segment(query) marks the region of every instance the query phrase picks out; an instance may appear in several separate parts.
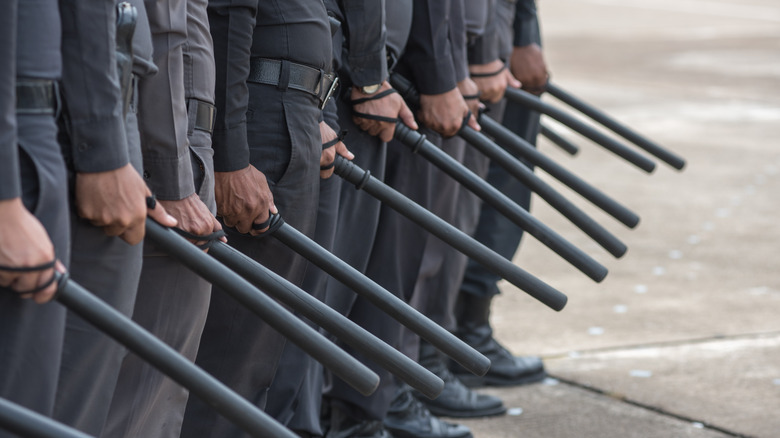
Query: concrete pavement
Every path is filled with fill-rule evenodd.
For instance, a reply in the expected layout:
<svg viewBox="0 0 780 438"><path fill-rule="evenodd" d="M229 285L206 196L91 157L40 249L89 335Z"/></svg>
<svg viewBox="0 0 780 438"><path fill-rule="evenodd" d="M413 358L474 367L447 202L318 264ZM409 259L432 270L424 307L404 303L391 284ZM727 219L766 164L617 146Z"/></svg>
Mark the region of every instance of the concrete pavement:
<svg viewBox="0 0 780 438"><path fill-rule="evenodd" d="M650 176L599 147L550 122L582 149L578 156L570 157L543 139L539 148L569 169L638 213L643 220L635 230L627 229L539 171L554 186L628 244L629 252L617 261L537 197L531 212L610 269L610 273L600 285L593 282L527 235L514 261L525 269L569 295L569 304L557 314L505 283L494 307L497 337L517 354L542 354L553 379L527 387L486 390L505 399L511 415L467 422L477 438L524 437L566 438L577 437L780 437L780 200L780 4L774 0L538 0L548 64L555 82L686 158L689 165L680 173L661 163Z"/></svg>

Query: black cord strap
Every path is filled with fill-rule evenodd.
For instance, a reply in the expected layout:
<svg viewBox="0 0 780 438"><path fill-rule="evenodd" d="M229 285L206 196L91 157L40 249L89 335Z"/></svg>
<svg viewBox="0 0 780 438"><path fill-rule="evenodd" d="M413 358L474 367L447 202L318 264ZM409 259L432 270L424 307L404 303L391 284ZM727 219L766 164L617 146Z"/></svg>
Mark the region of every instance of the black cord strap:
<svg viewBox="0 0 780 438"><path fill-rule="evenodd" d="M355 99L353 100L349 100L349 103L353 106L366 102L380 99L394 93L397 93L397 90L391 88L379 93L374 94L364 98Z"/></svg>
<svg viewBox="0 0 780 438"><path fill-rule="evenodd" d="M156 208L157 203L156 198L154 194L150 196L146 197L146 204L148 209L153 210Z"/></svg>
<svg viewBox="0 0 780 438"><path fill-rule="evenodd" d="M336 138L322 144L322 148L323 150L333 146L337 144L342 141L346 136L348 132L347 130L343 130L339 133L338 133Z"/></svg>
<svg viewBox="0 0 780 438"><path fill-rule="evenodd" d="M39 265L33 266L16 267L10 266L0 265L0 270L12 272L27 273L41 271L54 268L57 260L53 260ZM21 291L14 290L10 288L0 288L1 289L11 293L19 295L34 294L43 290L50 286L56 280L56 276L54 273L46 282L32 289Z"/></svg>
<svg viewBox="0 0 780 438"><path fill-rule="evenodd" d="M353 115L357 117L372 120L376 120L382 122L392 123L396 123L399 119L397 118L393 118L375 115L363 113L353 110Z"/></svg>
<svg viewBox="0 0 780 438"><path fill-rule="evenodd" d="M56 263L56 259L52 260L52 261L44 263L40 265L32 266L16 267L10 266L0 265L0 270L12 272L30 272L41 271L53 268Z"/></svg>
<svg viewBox="0 0 780 438"><path fill-rule="evenodd" d="M179 228L173 227L172 230L183 237L195 241L204 241L205 243L196 246L200 249L206 249L210 248L213 243L218 240L222 237L225 236L225 232L223 230L219 230L213 233L205 235L197 235L186 231Z"/></svg>
<svg viewBox="0 0 780 438"><path fill-rule="evenodd" d="M481 94L481 92L479 92L475 94L465 95L462 96L464 100L477 100L480 98Z"/></svg>
<svg viewBox="0 0 780 438"><path fill-rule="evenodd" d="M470 77L473 78L482 78L495 76L503 72L503 71L508 67L504 64L500 69L494 72L486 73L470 73Z"/></svg>

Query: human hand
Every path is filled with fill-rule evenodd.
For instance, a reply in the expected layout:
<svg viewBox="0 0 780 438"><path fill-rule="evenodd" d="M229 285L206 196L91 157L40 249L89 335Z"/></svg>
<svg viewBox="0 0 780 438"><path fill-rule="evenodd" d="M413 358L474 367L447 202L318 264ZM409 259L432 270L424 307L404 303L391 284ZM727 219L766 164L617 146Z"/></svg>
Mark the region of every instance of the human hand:
<svg viewBox="0 0 780 438"><path fill-rule="evenodd" d="M484 101L494 103L498 102L503 98L506 88L510 86L516 88L521 87L521 82L514 78L510 72L505 67L504 63L499 58L487 64L475 65L469 65L469 71L480 92L480 98Z"/></svg>
<svg viewBox="0 0 780 438"><path fill-rule="evenodd" d="M176 225L176 219L166 213L165 208L158 204L154 209L148 209L146 199L152 195L142 178L131 164L110 171L89 173L84 172L76 174L75 199L77 214L97 227L101 227L107 236L118 236L133 246L143 240L145 233L145 220L148 215L164 226L172 227Z"/></svg>
<svg viewBox="0 0 780 438"><path fill-rule="evenodd" d="M37 270L19 271L14 269L45 266L55 260L55 253L53 245L46 230L35 216L25 208L20 198L15 198L7 200L0 201L0 243L0 286L9 288L19 293L33 290L44 285L51 280L55 269L62 273L66 272L64 266L57 260L53 267ZM38 303L44 303L50 301L56 292L58 284L52 283L43 289L34 293L19 295L23 298L31 298Z"/></svg>
<svg viewBox="0 0 780 438"><path fill-rule="evenodd" d="M255 235L260 234L268 229L268 227L258 230L252 229L252 224L260 224L266 222L269 217L269 212L274 214L279 213L273 202L273 196L268 185L265 175L250 164L244 169L228 172L215 172L215 194L217 205L217 215L221 217L227 226L234 227L240 232Z"/></svg>
<svg viewBox="0 0 780 438"><path fill-rule="evenodd" d="M336 154L340 155L349 160L353 159L355 155L350 152L342 141L339 141L331 146L322 150L320 161L320 178L325 179L331 177L334 171L333 166ZM338 138L338 134L328 125L324 121L319 123L322 145L333 141Z"/></svg>
<svg viewBox="0 0 780 438"><path fill-rule="evenodd" d="M218 220L212 215L208 208L200 199L197 194L193 194L181 200L159 200L158 202L163 205L166 211L172 216L177 219L179 229L193 235L200 236L206 236L219 231L223 228ZM206 243L205 241L198 241L190 239L193 244L200 245ZM220 241L227 242L226 236L221 236Z"/></svg>
<svg viewBox="0 0 780 438"><path fill-rule="evenodd" d="M353 116L353 121L360 129L367 131L370 135L379 137L384 143L392 140L396 124L395 120L399 119L408 126L416 130L418 126L412 112L398 93L392 93L379 98L363 101L353 105L353 109L356 113L360 113L383 117L394 120L393 122L368 119L357 115ZM358 87L352 87L350 97L352 101L367 99L392 89L388 81L384 81L378 91L371 95L363 94Z"/></svg>
<svg viewBox="0 0 780 438"><path fill-rule="evenodd" d="M419 117L422 123L429 128L437 132L446 138L456 135L461 128L464 120L469 112L469 108L457 87L453 89L444 93L433 95L420 94L420 104ZM474 115L472 113L467 124L477 130L481 129L478 124Z"/></svg>
<svg viewBox="0 0 780 438"><path fill-rule="evenodd" d="M522 88L527 91L537 95L541 94L544 90L549 77L541 47L537 44L531 44L520 47L514 47L510 59L510 68L511 72L516 78L522 82Z"/></svg>

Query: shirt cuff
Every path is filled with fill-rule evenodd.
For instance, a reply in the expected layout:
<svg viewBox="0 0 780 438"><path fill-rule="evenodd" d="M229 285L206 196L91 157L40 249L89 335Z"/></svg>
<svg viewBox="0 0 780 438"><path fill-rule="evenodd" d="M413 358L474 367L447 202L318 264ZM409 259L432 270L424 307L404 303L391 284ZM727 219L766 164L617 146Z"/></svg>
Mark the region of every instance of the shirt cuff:
<svg viewBox="0 0 780 438"><path fill-rule="evenodd" d="M445 93L457 87L456 74L450 57L437 60L433 59L429 60L417 60L409 62L416 87L420 94L433 95Z"/></svg>
<svg viewBox="0 0 780 438"><path fill-rule="evenodd" d="M540 31L537 17L536 16L521 20L516 20L514 23L514 32L513 45L516 47L523 47L534 43L541 45Z"/></svg>
<svg viewBox="0 0 780 438"><path fill-rule="evenodd" d="M117 169L129 163L129 158L124 119L120 116L86 121L70 121L71 152L75 172L103 172Z"/></svg>
<svg viewBox="0 0 780 438"><path fill-rule="evenodd" d="M184 151L185 155L173 158L159 157L144 157L144 168L143 177L150 189L158 199L165 200L181 200L195 193L194 180L190 155L189 148Z"/></svg>
<svg viewBox="0 0 780 438"><path fill-rule="evenodd" d="M348 56L348 63L350 70L350 78L353 85L359 87L371 85L380 84L388 78L386 51L383 47L381 51L363 56Z"/></svg>
<svg viewBox="0 0 780 438"><path fill-rule="evenodd" d="M215 129L212 138L212 146L214 150L214 168L216 172L229 172L244 169L250 164L250 154L248 146L248 141L245 121L242 123L229 129L221 130Z"/></svg>

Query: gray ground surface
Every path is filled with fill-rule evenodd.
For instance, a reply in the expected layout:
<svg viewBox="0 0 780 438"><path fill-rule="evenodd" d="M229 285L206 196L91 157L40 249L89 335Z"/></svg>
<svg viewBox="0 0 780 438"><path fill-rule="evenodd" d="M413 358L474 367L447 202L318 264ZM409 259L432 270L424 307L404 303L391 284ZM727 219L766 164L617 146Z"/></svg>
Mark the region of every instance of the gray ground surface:
<svg viewBox="0 0 780 438"><path fill-rule="evenodd" d="M635 230L627 229L545 175L537 172L629 245L629 252L617 261L537 197L531 212L611 269L608 276L600 285L592 282L528 235L515 262L569 296L568 306L557 314L506 283L496 304L494 320L498 338L517 354L542 354L553 379L528 387L487 390L502 397L514 415L466 422L478 438L507 437L780 437L780 274L778 254L780 204L780 4L773 0L538 0L548 60L555 82L688 159L688 166L680 173L661 163L651 176L569 131L559 130L582 147L579 156L570 157L543 140L541 150L639 214L643 220Z"/></svg>

